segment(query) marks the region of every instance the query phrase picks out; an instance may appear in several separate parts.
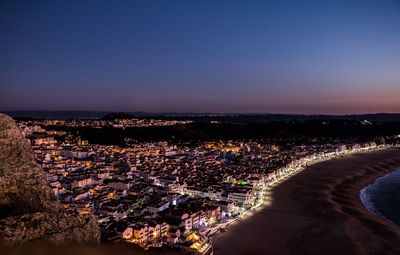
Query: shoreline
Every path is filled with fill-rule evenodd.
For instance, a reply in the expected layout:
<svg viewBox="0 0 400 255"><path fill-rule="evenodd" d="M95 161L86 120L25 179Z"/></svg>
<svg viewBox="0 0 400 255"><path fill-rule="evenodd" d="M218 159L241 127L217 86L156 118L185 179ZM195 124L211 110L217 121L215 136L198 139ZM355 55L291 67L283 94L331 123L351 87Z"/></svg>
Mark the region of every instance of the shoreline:
<svg viewBox="0 0 400 255"><path fill-rule="evenodd" d="M317 254L322 252L332 254L338 253L351 254L373 254L383 250L400 254L400 228L373 214L365 207L360 198L360 190L400 166L400 149L387 149L372 152L354 154L309 166L306 171L301 171L279 185L273 188L271 205L261 208L251 216L244 219L230 227L227 232L213 236L213 244L216 255L233 254L249 254L253 253L270 254Z"/></svg>
<svg viewBox="0 0 400 255"><path fill-rule="evenodd" d="M221 224L217 228L217 230L212 233L207 234L208 237L212 237L221 232L218 230L228 228L230 225L238 223L242 220L254 214L254 211L258 211L263 209L271 203L271 201L268 196L272 189L278 185L286 181L293 176L294 176L305 170L310 166L341 157L345 157L350 156L356 154L360 154L397 148L397 145L392 147L376 147L371 150L363 151L362 150L354 152L351 151L341 155L327 156L329 155L323 155L321 159L310 159L309 157L303 158L305 166L290 166L290 164L280 169L285 171L286 176L282 177L278 177L277 179L269 180L269 184L262 190L267 194L264 194L262 202L254 206L249 210L247 210L238 217L233 219L228 223Z"/></svg>
<svg viewBox="0 0 400 255"><path fill-rule="evenodd" d="M368 189L377 184L382 180L395 173L400 170L399 168L397 168L390 172L389 172L375 180L374 182L366 186L362 189L361 188L359 197L363 204L368 210L370 212L376 216L382 218L392 224L396 226L400 227L400 225L399 225L387 218L384 214L379 211L371 200L371 198Z"/></svg>

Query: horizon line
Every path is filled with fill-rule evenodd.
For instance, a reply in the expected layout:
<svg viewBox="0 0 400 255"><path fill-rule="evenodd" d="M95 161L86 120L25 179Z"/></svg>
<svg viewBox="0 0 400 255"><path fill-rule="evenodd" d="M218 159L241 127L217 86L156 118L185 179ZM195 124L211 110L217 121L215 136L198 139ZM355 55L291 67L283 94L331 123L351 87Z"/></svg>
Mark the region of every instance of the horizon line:
<svg viewBox="0 0 400 255"><path fill-rule="evenodd" d="M92 113L107 113L105 114L114 113L123 113L130 114L135 113L155 115L157 114L161 115L172 114L178 114L182 115L187 114L202 115L200 114L217 115L296 115L316 116L320 115L331 116L341 116L362 115L370 115L389 114L393 115L400 114L400 112L385 112L363 113L342 113L344 114L339 113L335 114L331 113L292 113L278 112L280 113L272 112L206 112L208 111L200 112L189 112L191 111L183 112L176 111L156 112L151 112L136 110L138 111L120 111L98 110L0 110L1 113L6 113L29 112L50 112L48 113L55 112L76 112L85 113L83 112Z"/></svg>

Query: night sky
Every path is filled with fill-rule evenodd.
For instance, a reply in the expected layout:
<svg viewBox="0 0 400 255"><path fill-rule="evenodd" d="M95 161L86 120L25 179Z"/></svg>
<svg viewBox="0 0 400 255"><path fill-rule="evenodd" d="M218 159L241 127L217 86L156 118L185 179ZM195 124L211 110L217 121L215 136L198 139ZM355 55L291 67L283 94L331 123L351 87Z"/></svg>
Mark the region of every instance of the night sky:
<svg viewBox="0 0 400 255"><path fill-rule="evenodd" d="M400 2L380 0L340 1L247 1L201 1L191 0L181 1L104 1L100 0L38 1L0 0L0 110L78 110L176 112L326 113L333 114L388 112L400 112Z"/></svg>

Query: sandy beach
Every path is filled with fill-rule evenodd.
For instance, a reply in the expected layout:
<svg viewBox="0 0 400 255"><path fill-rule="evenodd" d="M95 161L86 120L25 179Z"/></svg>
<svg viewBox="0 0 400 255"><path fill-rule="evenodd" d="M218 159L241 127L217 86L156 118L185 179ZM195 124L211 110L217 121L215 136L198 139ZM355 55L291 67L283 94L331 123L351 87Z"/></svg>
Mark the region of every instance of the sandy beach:
<svg viewBox="0 0 400 255"><path fill-rule="evenodd" d="M228 228L226 232L213 237L214 250L216 255L247 254L390 254L400 254L400 228L370 213L363 205L359 197L360 190L380 177L400 166L400 150L392 149L388 150L357 154L312 165L305 170L272 189L272 203L251 216Z"/></svg>

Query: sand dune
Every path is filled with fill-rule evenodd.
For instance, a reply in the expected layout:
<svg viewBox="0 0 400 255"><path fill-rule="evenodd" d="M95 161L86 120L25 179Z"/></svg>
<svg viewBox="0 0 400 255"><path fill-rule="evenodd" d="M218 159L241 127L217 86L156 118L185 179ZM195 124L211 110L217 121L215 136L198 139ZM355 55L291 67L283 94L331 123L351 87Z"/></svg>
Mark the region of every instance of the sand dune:
<svg viewBox="0 0 400 255"><path fill-rule="evenodd" d="M389 254L400 254L400 228L370 213L363 205L359 197L359 191L365 186L382 176L400 166L400 151L395 149L354 155L317 164L312 166L273 189L272 196L272 204L239 223L229 228L227 232L214 237L215 255L248 254Z"/></svg>

